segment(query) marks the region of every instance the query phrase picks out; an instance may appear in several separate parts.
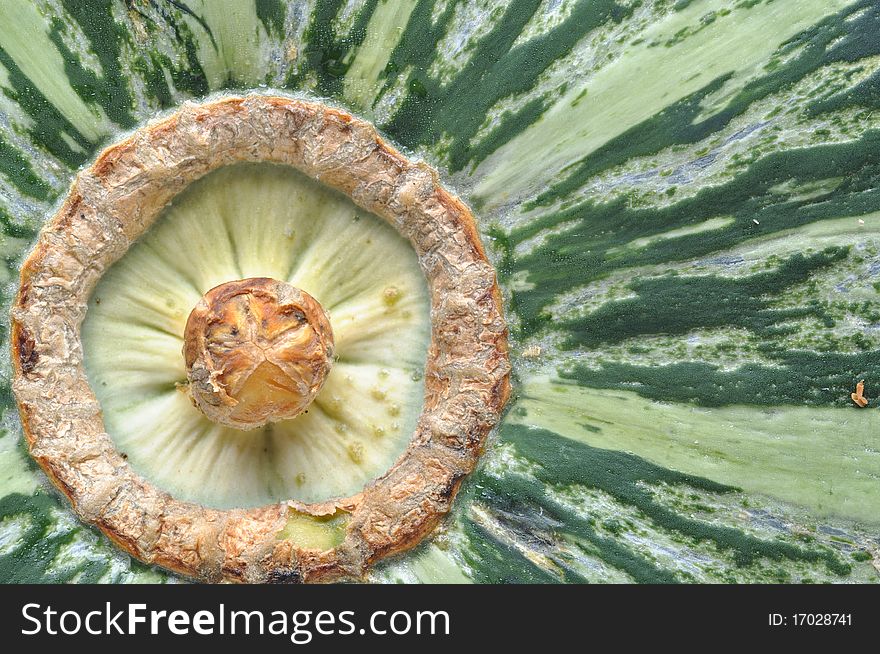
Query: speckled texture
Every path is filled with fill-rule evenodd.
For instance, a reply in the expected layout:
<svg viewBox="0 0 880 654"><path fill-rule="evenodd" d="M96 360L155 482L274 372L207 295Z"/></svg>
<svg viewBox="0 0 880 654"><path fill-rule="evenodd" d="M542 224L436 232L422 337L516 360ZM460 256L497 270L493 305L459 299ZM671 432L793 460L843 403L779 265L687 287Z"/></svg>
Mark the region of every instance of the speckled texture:
<svg viewBox="0 0 880 654"><path fill-rule="evenodd" d="M468 208L439 185L435 172L423 164L411 162L379 138L373 127L334 108L287 98L254 95L183 107L179 112L138 132L104 151L93 165L79 175L57 215L43 230L35 249L22 268L20 289L13 312L14 389L31 454L71 501L78 514L138 558L199 579L215 581L318 581L360 577L373 561L416 545L448 510L462 478L473 469L488 431L495 425L510 392L507 335L494 269L487 261ZM79 330L90 294L101 274L152 224L166 204L188 184L216 168L239 161L268 161L289 165L349 195L355 203L389 221L412 242L428 282L431 297L432 341L427 358L425 406L409 447L390 470L355 496L314 505L285 502L255 509L218 511L174 499L135 474L104 430L100 407L84 373ZM299 548L279 537L291 509L315 515L349 513L343 543L325 552Z"/></svg>

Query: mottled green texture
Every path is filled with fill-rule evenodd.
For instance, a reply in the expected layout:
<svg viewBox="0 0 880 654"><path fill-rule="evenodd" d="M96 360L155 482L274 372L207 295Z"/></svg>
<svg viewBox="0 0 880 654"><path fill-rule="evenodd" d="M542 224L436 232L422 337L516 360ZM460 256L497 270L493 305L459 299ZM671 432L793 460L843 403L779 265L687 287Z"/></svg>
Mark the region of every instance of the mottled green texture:
<svg viewBox="0 0 880 654"><path fill-rule="evenodd" d="M34 143L43 148L73 169L84 163L95 145L82 135L43 94L21 70L0 43L0 65L6 68L9 79L9 86L3 88L3 93L12 100L34 120L27 131ZM77 147L71 147L71 143L64 136L68 137Z"/></svg>
<svg viewBox="0 0 880 654"><path fill-rule="evenodd" d="M23 195L41 200L47 200L52 194L52 188L35 173L24 153L18 150L0 137L0 174L4 175Z"/></svg>
<svg viewBox="0 0 880 654"><path fill-rule="evenodd" d="M268 33L272 34L279 38L284 37L284 25L286 12L286 8L282 0L255 0L256 12L259 19Z"/></svg>
<svg viewBox="0 0 880 654"><path fill-rule="evenodd" d="M150 96L155 99L163 109L174 105L173 94L166 77L166 71L169 76L175 90L197 97L205 95L209 92L209 86L203 69L197 57L196 39L186 22L179 19L175 13L162 5L158 5L156 18L139 13L145 30L151 35L160 36L163 28L171 31L174 41L182 52L176 59L163 52L152 50L137 56L132 68L143 76L146 89ZM205 29L210 32L203 23L199 23Z"/></svg>
<svg viewBox="0 0 880 654"><path fill-rule="evenodd" d="M525 333L532 333L551 319L543 310L559 294L600 278L617 269L679 261L722 252L748 240L802 226L834 216L858 216L880 209L880 132L871 131L853 142L777 152L753 163L731 181L719 187L703 189L694 197L660 208L634 208L623 198L607 204L583 203L569 208L550 212L509 234L507 244L508 249L555 225L575 224L547 238L541 245L505 265L505 273L511 275L520 270L528 271L528 280L535 288L514 293L514 302ZM636 239L705 221L719 215L732 215L736 222L724 228L680 238L655 241L640 249L621 248ZM803 199L775 194L772 189L789 180L801 185L826 180L831 171L845 178L833 192ZM740 320L763 320L756 312L763 307L755 303L752 314ZM694 295L693 311L701 311L702 295ZM804 265L794 267L803 282ZM827 256L803 260L819 263ZM779 294L785 286L766 289ZM663 331L661 320L656 331Z"/></svg>
<svg viewBox="0 0 880 654"><path fill-rule="evenodd" d="M630 550L621 542L597 533L594 520L583 516L554 502L541 484L521 476L513 475L502 479L486 476L481 477L478 482L479 492L475 499L503 515L506 522L519 530L528 539L531 530L543 526L558 534L576 539L587 552L596 556L606 563L627 573L634 581L642 583L673 583L677 581L675 575L659 568ZM475 538L469 539L474 551L466 552L466 559L473 568L476 580L485 583L534 583L583 582L585 578L572 570L561 557L554 560L557 574L544 569L504 546L478 525L473 525Z"/></svg>
<svg viewBox="0 0 880 654"><path fill-rule="evenodd" d="M211 28L204 18L189 7L187 3L177 0L166 0L165 4L170 8L179 10L181 16L191 17L204 32L215 51L218 47L216 39ZM183 24L177 17L173 10L168 11L162 11L163 18L172 23Z"/></svg>
<svg viewBox="0 0 880 654"><path fill-rule="evenodd" d="M492 107L501 100L527 91L534 87L538 78L554 62L570 52L574 44L599 25L611 21L621 21L633 10L612 0L580 0L567 18L547 33L518 45L513 45L521 31L544 4L539 0L515 0L504 6L503 13L490 32L474 48L467 66L447 84L430 75L424 67L416 65L410 74L407 83L410 93L384 128L400 142L410 147L433 144L446 135L451 139L446 156L450 170L461 170L468 162L478 163L539 117L546 105L542 100L533 100L518 112L503 119L487 139L472 149L470 145ZM433 0L418 4L411 17L407 33L393 53L387 69L390 85L407 66L436 59L438 36L443 33L457 3L449 2L440 19L432 25L429 18L434 8Z"/></svg>
<svg viewBox="0 0 880 654"><path fill-rule="evenodd" d="M133 66L136 71L143 75L146 88L150 96L156 100L159 106L164 109L174 105L174 96L166 77L166 70L170 76L175 90L185 91L194 95L202 95L208 93L208 83L196 57L194 46L190 38L186 38L184 42L187 54L187 61L178 65L166 55L154 52L140 57L135 61Z"/></svg>
<svg viewBox="0 0 880 654"><path fill-rule="evenodd" d="M655 401L650 395L661 393L651 376L653 372L670 384L661 392L673 396L675 378L663 377L665 364L628 371L611 366L575 383L531 373L521 383L516 407L507 415L508 422L544 429L593 447L630 452L661 467L710 478L716 482L737 485L755 505L755 497L772 498L805 511L810 520L824 520L863 525L865 535L875 533L880 517L876 510L877 479L880 475L880 450L877 446L876 410L856 408L849 399L851 386L840 386L838 404L829 405L730 403L744 398L743 386L730 385L731 398L720 394L710 384L718 379L727 381L716 368L694 370L675 400ZM771 382L758 383L747 398L758 402L777 392ZM869 381L865 393L875 399L878 385ZM804 526L804 518L791 518L794 523ZM672 368L687 367L688 363L672 363ZM709 405L705 398L716 399L717 405ZM704 372L709 376L705 383L698 375ZM734 493L723 496L735 503ZM591 388L605 382L608 388ZM589 375L589 371L577 370L577 374ZM618 372L618 384L610 378Z"/></svg>
<svg viewBox="0 0 880 654"><path fill-rule="evenodd" d="M767 73L750 82L720 110L701 120L702 103L706 97L715 92L730 78L729 74L713 80L701 89L613 139L570 168L562 179L535 200L537 204L549 203L578 189L593 175L634 157L646 155L676 144L695 143L726 126L731 120L747 111L753 103L795 83L811 72L836 62L848 62L880 54L880 7L872 0L862 0L836 15L825 20L788 41L766 68ZM858 103L869 99L865 92L876 88L876 78L831 100L815 101L808 109L814 113L838 109L858 98Z"/></svg>
<svg viewBox="0 0 880 654"><path fill-rule="evenodd" d="M468 539L469 546L464 554L464 560L471 567L474 580L479 583L560 583L563 579L532 561L512 547L496 539L488 530L468 520L464 520L464 532Z"/></svg>
<svg viewBox="0 0 880 654"><path fill-rule="evenodd" d="M351 54L363 41L366 35L366 26L379 0L367 0L358 8L354 24L346 34L337 34L333 20L345 4L344 0L318 0L305 33L306 45L300 55L297 72L288 79L287 86L291 88L315 84L315 91L322 95L332 96L341 94L343 86L343 79L351 63Z"/></svg>
<svg viewBox="0 0 880 654"><path fill-rule="evenodd" d="M106 542L94 543L94 551L90 557L67 556L66 551L88 530L69 519L61 523L54 514L58 510L56 501L44 492L39 491L30 496L17 493L10 494L0 499L0 515L4 521L17 520L23 524L24 528L16 541L6 546L4 553L0 555L0 578L6 583L25 583L38 584L116 582L121 581L132 572L141 574L150 573L148 568L136 562L123 566L111 555Z"/></svg>
<svg viewBox="0 0 880 654"><path fill-rule="evenodd" d="M772 309L767 298L777 296L806 281L816 272L847 257L847 249L832 248L813 255L797 254L786 260L776 269L740 278L725 278L711 275L697 276L670 276L636 279L628 285L637 297L609 303L584 317L571 319L562 324L569 334L563 346L595 348L605 343L616 342L642 334L683 334L700 327L709 328L726 326L745 328L768 340L782 333L782 323L797 318L812 316L830 322L819 303L793 309Z"/></svg>
<svg viewBox="0 0 880 654"><path fill-rule="evenodd" d="M32 239L38 231L23 221L18 221L14 220L7 211L0 207L0 225L2 225L2 232L5 237L28 240Z"/></svg>
<svg viewBox="0 0 880 654"><path fill-rule="evenodd" d="M706 406L720 406L742 404L771 406L786 404L849 407L853 404L848 396L858 379L880 380L880 351L852 354L800 352L781 352L774 366L747 364L734 370L726 370L707 362L684 362L652 367L620 363L604 363L597 369L574 365L563 369L560 376L590 387L633 390L644 397L667 402L686 402ZM871 397L868 407L876 408L880 399Z"/></svg>
<svg viewBox="0 0 880 654"><path fill-rule="evenodd" d="M58 18L53 19L50 37L65 61L65 71L72 87L85 102L98 104L110 119L123 128L133 128L136 122L132 112L132 98L120 60L123 44L129 40L127 29L113 18L113 0L91 0L88 4L75 0L63 0L63 7L89 41L91 51L97 56L102 71L100 75L82 64L78 56L69 49L62 38L65 28L64 23Z"/></svg>
<svg viewBox="0 0 880 654"><path fill-rule="evenodd" d="M624 504L634 506L660 528L681 534L696 541L711 541L718 549L730 551L737 566L750 566L760 559L823 562L832 573L843 576L850 572L850 565L828 549L814 549L756 538L738 530L695 519L670 509L658 500L653 489L660 485L685 486L713 493L730 493L734 489L701 478L674 472L654 465L633 455L595 448L567 439L547 430L534 429L521 425L506 425L501 434L502 442L513 444L517 453L533 463L533 479L514 473L499 478L483 475L475 481L476 500L490 505L509 520L520 519L525 530L536 524L546 523L551 531L564 533L589 543L603 560L624 570L637 581L663 583L676 580L675 574L657 568L627 549L623 541L597 536L588 509L584 516L562 507L551 498L551 490L575 485L602 490ZM484 540L470 561L488 581L504 581L493 577L493 570L516 569L519 559L496 544L495 553L486 549L491 540Z"/></svg>

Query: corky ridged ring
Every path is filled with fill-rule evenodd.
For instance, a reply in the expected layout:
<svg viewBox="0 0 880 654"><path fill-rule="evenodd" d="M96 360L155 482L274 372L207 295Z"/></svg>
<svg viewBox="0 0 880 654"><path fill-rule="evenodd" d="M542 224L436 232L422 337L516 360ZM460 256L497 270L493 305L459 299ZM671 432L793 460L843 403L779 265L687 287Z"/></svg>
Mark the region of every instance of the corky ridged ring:
<svg viewBox="0 0 880 654"><path fill-rule="evenodd" d="M507 335L495 273L482 248L472 214L462 202L441 187L434 172L424 164L411 162L381 139L371 125L334 108L285 97L250 95L185 107L104 151L93 165L79 174L61 208L42 231L35 249L22 267L20 288L12 314L13 386L30 452L84 520L97 526L124 550L143 561L206 581L319 581L361 577L373 561L416 545L448 510L464 476L474 469L489 430L496 424L510 391ZM348 195L357 205L386 219L413 244L427 280L431 301L432 338L426 362L424 407L411 442L390 470L352 497L313 504L288 501L252 509L215 510L175 499L136 474L105 432L100 406L84 372L80 329L90 294L105 270L155 221L169 201L193 181L222 166L245 161L284 163ZM292 511L321 517L343 513L347 518L342 543L326 551L299 547L280 535Z"/></svg>

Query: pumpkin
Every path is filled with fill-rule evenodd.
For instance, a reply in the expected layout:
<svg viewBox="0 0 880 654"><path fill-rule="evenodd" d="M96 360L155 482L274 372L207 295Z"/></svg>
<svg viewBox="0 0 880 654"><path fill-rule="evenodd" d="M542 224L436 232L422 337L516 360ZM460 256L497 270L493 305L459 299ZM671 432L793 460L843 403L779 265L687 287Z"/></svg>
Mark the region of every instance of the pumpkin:
<svg viewBox="0 0 880 654"><path fill-rule="evenodd" d="M0 450L0 580L7 582L121 582L230 577L174 565L106 537L97 515L58 492L28 451L20 378L50 347L19 328L23 269L69 204L72 183L108 160L105 152L201 108L273 99L351 118L448 198L458 195L474 215L473 252L482 252L498 284L497 307L506 324L509 353L493 323L495 362L510 359L512 393L499 418L504 392L478 427L429 525L348 572L373 582L877 582L880 566L880 163L880 7L869 0L489 0L137 1L11 0L0 5L0 224L4 310ZM430 270L377 204L366 208L331 179L259 160L220 167L176 191L153 224L93 281L75 343L114 452L138 475L175 498L214 511L244 511L282 500L292 502L275 540L318 554L336 549L350 527L336 499L374 489L414 445L431 380L432 330L437 329ZM307 392L309 412L264 418L249 432L217 421L193 404L193 367L207 351L182 356L188 319L197 305L210 313L213 289L232 281L277 278L272 307L291 285L313 297L316 326L325 309L339 356ZM256 378L277 385L272 407L290 401L286 379L264 369ZM276 572L255 580L298 581L303 575ZM506 364L497 364L494 380L506 379Z"/></svg>

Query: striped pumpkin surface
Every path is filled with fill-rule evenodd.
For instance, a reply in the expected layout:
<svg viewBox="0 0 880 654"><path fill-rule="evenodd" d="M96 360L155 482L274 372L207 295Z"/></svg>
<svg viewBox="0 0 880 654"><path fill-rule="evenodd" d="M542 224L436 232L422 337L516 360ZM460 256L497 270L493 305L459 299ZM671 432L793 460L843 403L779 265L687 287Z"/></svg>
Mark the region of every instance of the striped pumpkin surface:
<svg viewBox="0 0 880 654"><path fill-rule="evenodd" d="M485 245L498 270L511 330L514 395L477 472L468 479L449 518L431 541L370 571L375 582L880 582L880 163L880 5L874 0L468 0L6 0L0 4L0 302L7 318L22 259L80 169L103 147L164 111L225 91L272 90L325 101L372 121L392 143L437 168L444 181L474 208ZM79 522L27 454L10 390L8 322L4 317L0 398L0 582L136 582L174 579L121 555L101 534ZM849 395L863 378L868 407L854 407Z"/></svg>

